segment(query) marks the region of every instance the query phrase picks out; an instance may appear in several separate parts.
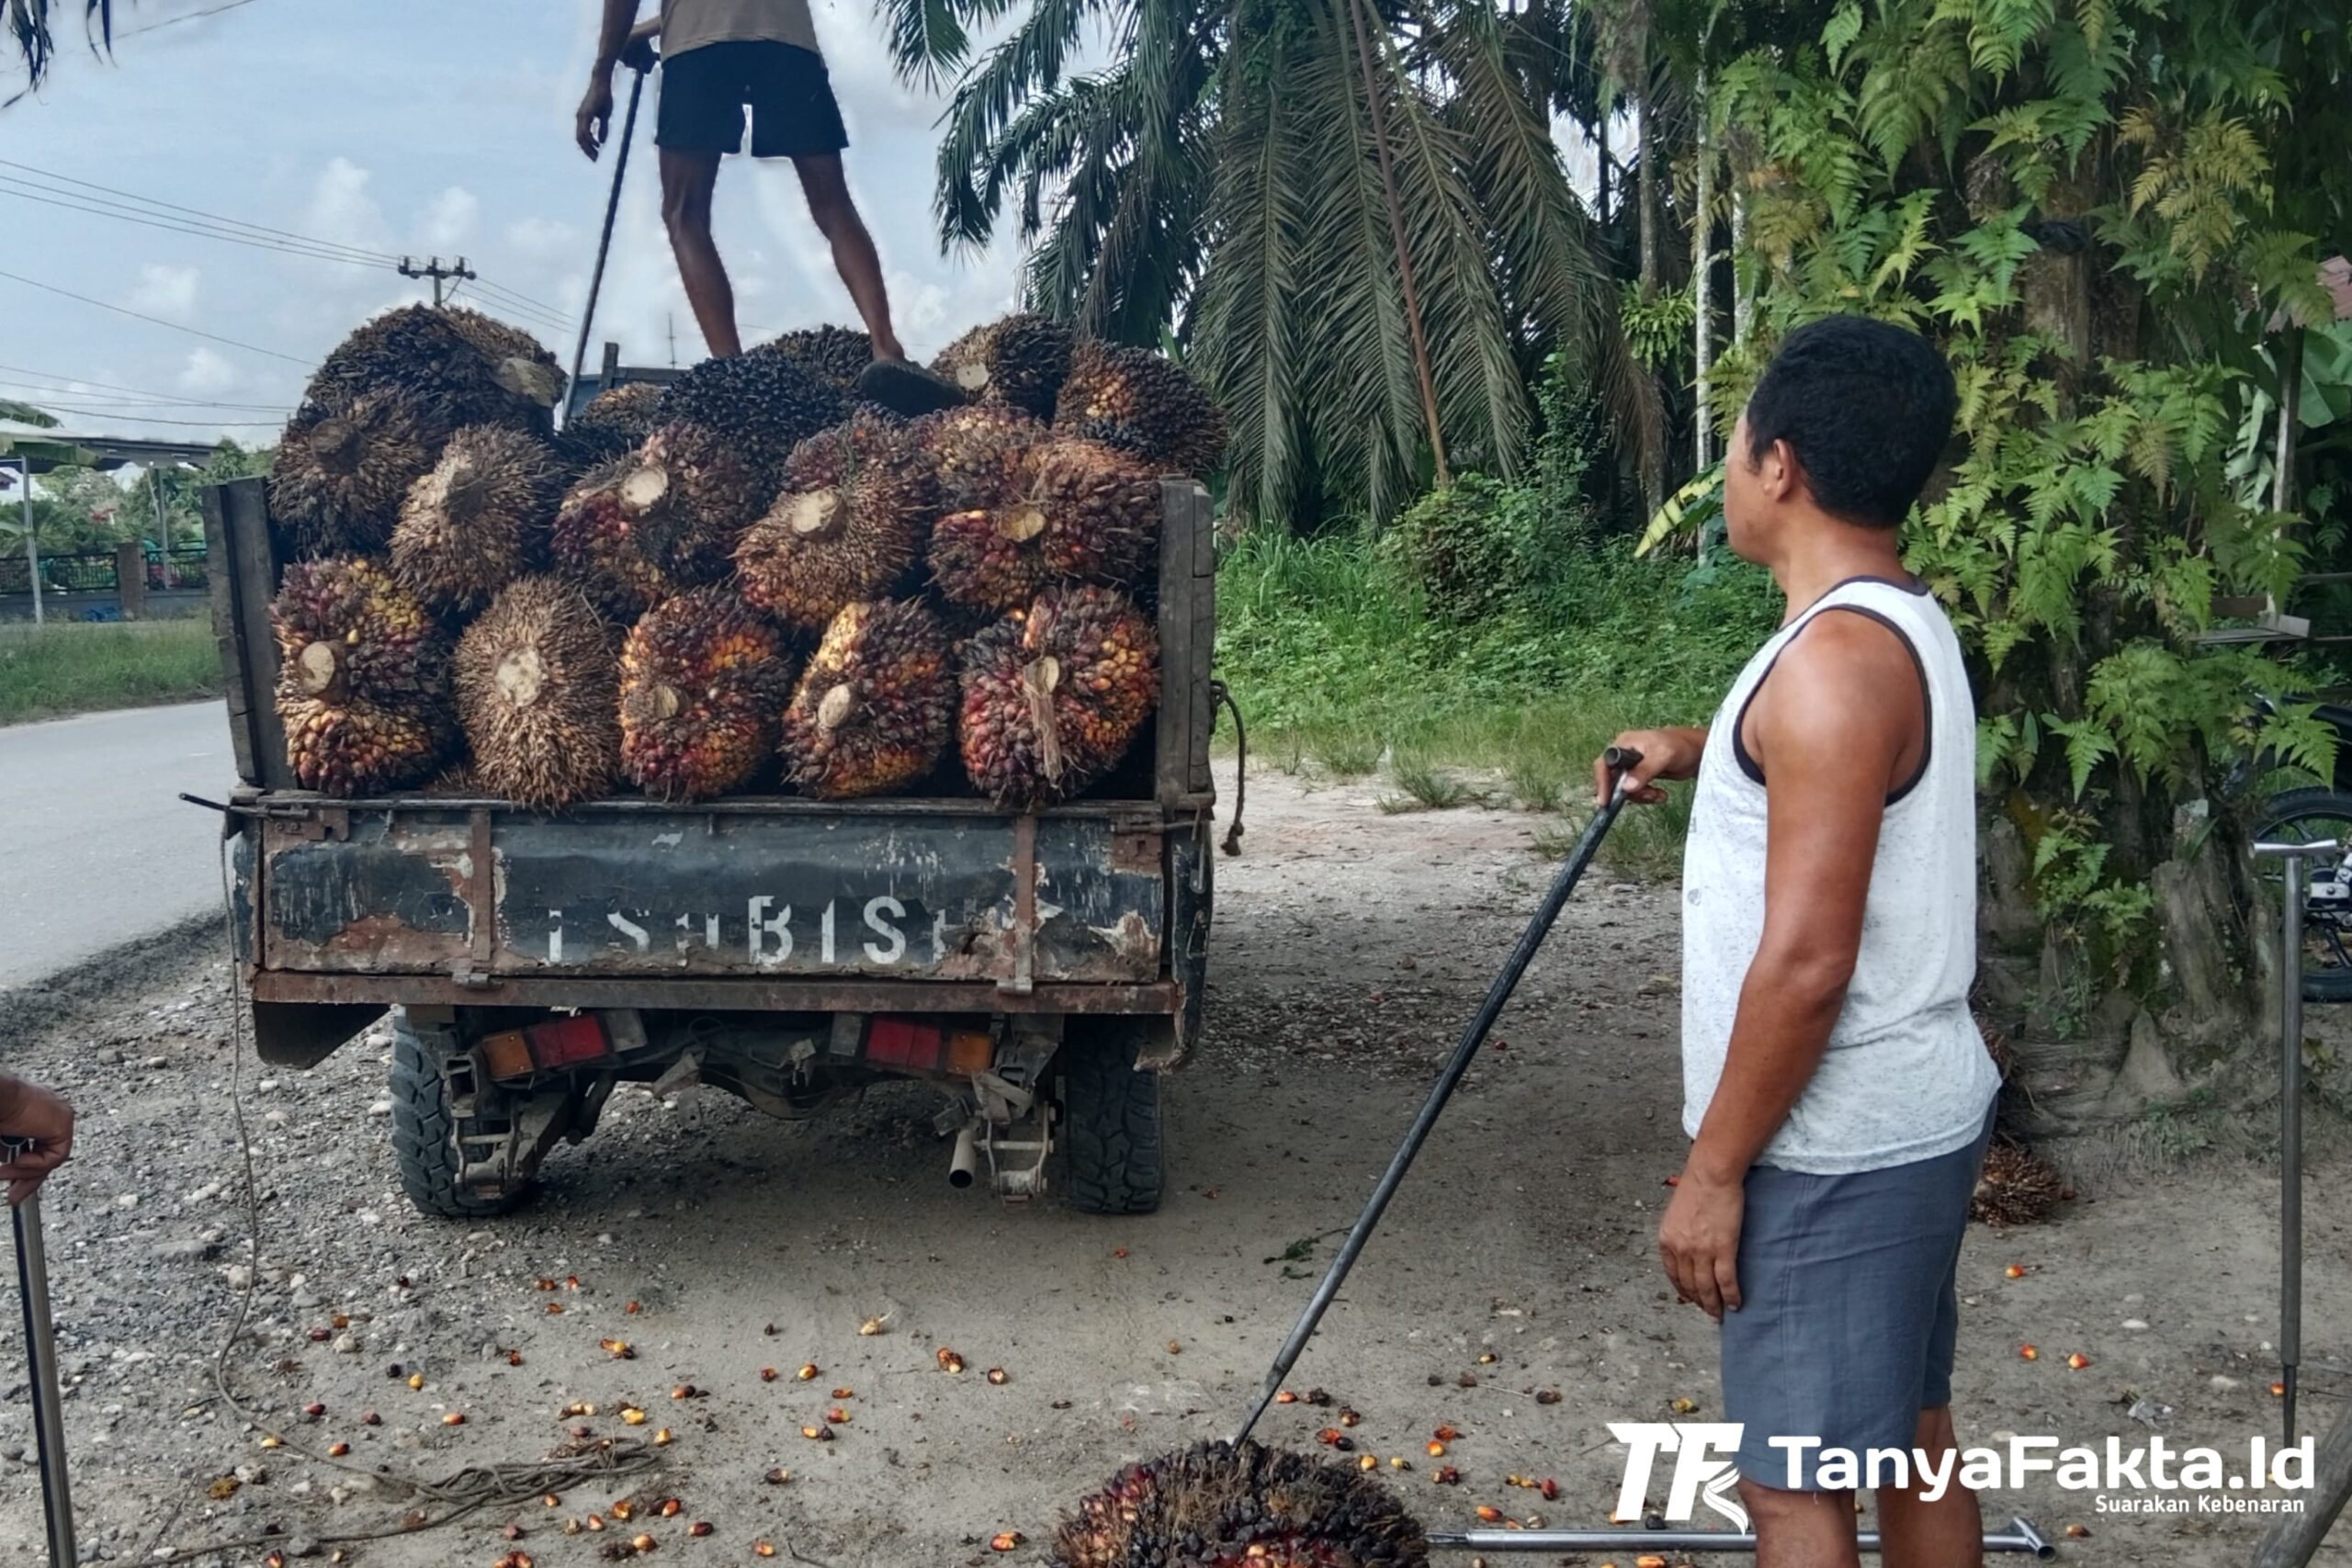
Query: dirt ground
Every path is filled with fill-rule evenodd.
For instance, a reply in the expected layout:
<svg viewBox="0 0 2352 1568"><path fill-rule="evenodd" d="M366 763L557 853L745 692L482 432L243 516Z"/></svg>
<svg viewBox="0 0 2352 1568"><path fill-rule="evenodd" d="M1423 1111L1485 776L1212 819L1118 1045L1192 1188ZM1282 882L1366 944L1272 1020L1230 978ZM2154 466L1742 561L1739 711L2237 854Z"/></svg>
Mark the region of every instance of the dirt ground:
<svg viewBox="0 0 2352 1568"><path fill-rule="evenodd" d="M277 1531L285 1550L398 1524L417 1501L388 1482L544 1458L572 1437L672 1435L657 1471L475 1516L445 1530L345 1548L359 1564L585 1563L642 1529L667 1561L747 1562L763 1540L785 1561L846 1568L988 1562L997 1531L1028 1538L1005 1562L1044 1562L1058 1510L1128 1460L1228 1432L1545 882L1529 818L1490 810L1383 816L1376 784L1252 778L1247 854L1223 863L1207 1041L1169 1088L1173 1190L1157 1217L1114 1222L951 1190L926 1092L900 1085L809 1129L773 1123L710 1089L665 1101L624 1089L594 1138L551 1159L543 1197L517 1217L471 1229L417 1217L396 1190L378 1039L354 1044L307 1075L244 1069L266 1201L252 1333L231 1356L232 1390L262 1422L246 1425L216 1396L210 1364L234 1309L245 1226L231 1115L226 969L208 953L0 1039L0 1062L71 1093L85 1117L80 1156L49 1198L54 1303L73 1378L68 1417L85 1543L106 1562ZM1664 1292L1651 1245L1666 1177L1679 1165L1676 898L1600 873L1568 910L1295 1379L1361 1412L1356 1450L1411 1463L1391 1478L1430 1528L1466 1527L1481 1504L1562 1527L1604 1525L1625 1462L1604 1423L1720 1411L1712 1327ZM1963 1442L2023 1432L2102 1446L2109 1436L2229 1446L2274 1431L2275 1175L2252 1164L2213 1157L2154 1177L2089 1180L2054 1224L1969 1238L1957 1406ZM1989 1521L2030 1515L2078 1562L2189 1567L2245 1562L2263 1522L2231 1516L2113 1517L2047 1484L1984 1499ZM2312 1168L2305 1419L2324 1430L2352 1382L2352 1249L2340 1163ZM14 1306L0 1339L0 1562L37 1559L37 1489ZM1306 1447L1336 1414L1303 1402L1272 1411L1261 1436ZM1423 1448L1440 1423L1456 1427L1447 1487ZM1505 1482L1555 1477L1556 1503ZM347 1470L300 1457L348 1442ZM831 1442L802 1438L833 1408Z"/></svg>

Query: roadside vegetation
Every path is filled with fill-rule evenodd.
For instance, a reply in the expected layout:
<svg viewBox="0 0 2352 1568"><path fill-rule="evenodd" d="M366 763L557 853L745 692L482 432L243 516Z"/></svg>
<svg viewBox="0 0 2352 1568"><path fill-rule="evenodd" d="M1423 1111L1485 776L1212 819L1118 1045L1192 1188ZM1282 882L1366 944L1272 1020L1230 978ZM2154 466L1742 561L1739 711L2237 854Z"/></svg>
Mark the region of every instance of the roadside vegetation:
<svg viewBox="0 0 2352 1568"><path fill-rule="evenodd" d="M41 626L21 624L0 626L0 724L12 724L95 711L195 700L220 693L219 660L209 621L198 617L117 624L54 623Z"/></svg>
<svg viewBox="0 0 2352 1568"><path fill-rule="evenodd" d="M1598 436L1588 407L1564 392L1544 399L1552 416L1531 471L1510 483L1468 474L1422 500L1385 529L1358 520L1305 537L1269 525L1244 530L1227 547L1220 568L1218 668L1249 725L1256 764L1348 780L1380 773L1395 813L1496 804L1558 817L1538 838L1546 853L1577 829L1589 810L1591 759L1623 728L1705 721L1742 662L1779 621L1781 598L1767 576L1714 546L1702 558L1636 557L1630 534L1608 531L1608 512L1588 490ZM1623 866L1657 868L1679 853L1686 802L1628 820L1610 846Z"/></svg>

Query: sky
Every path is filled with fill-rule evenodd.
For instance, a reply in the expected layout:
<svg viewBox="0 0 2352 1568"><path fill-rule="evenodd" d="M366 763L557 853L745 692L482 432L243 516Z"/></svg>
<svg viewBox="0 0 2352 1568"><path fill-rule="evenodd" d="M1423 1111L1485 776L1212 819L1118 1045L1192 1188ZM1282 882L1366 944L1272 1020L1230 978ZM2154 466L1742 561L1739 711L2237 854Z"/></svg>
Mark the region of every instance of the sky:
<svg viewBox="0 0 2352 1568"><path fill-rule="evenodd" d="M596 5L582 0L119 0L112 62L92 57L70 23L42 91L0 111L0 396L55 411L67 432L266 445L292 408L310 369L349 330L380 308L430 298L430 284L390 270L261 249L66 208L130 206L93 185L339 247L467 262L481 277L457 298L526 326L570 365L616 151L592 165L572 144L572 120L594 51ZM894 80L867 0L813 0L816 21L851 135L849 181L883 255L899 334L919 359L1013 305L1019 254L1012 243L943 257L930 224L939 99ZM855 316L788 165L741 158L725 166L717 200L718 238L734 276L746 340ZM704 357L660 224L650 85L630 161L588 362L614 339L628 364L663 366ZM620 73L615 136L630 77ZM0 64L0 98L17 85Z"/></svg>

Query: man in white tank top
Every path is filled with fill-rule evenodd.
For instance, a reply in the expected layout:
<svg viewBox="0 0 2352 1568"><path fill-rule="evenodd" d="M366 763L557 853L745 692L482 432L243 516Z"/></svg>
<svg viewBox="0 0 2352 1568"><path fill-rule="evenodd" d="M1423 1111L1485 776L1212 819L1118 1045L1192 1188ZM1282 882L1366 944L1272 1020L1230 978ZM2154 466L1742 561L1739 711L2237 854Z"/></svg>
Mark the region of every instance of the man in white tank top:
<svg viewBox="0 0 2352 1568"><path fill-rule="evenodd" d="M1974 713L1961 648L1939 604L1903 566L1896 536L1948 440L1957 401L1950 369L1917 334L1859 317L1835 317L1791 333L1758 382L1730 443L1724 504L1731 548L1770 570L1788 602L1785 624L1744 669L1709 728L1630 731L1616 741L1642 753L1629 778L1635 801L1662 800L1656 780L1697 779L1684 873L1684 1080L1689 1156L1660 1228L1660 1258L1679 1296L1720 1323L1725 1417L1743 1427L1737 1464L1765 1568L1844 1568L1858 1562L1853 1493L1872 1485L1886 1562L1897 1568L1962 1568L1982 1560L1978 1505L1955 1476L1932 1502L1918 1463L1860 1479L1821 1461L1832 1450L1889 1450L1923 1456L1929 1473L1958 1447L1950 1408L1958 1254L1998 1079L1967 1007L1975 964Z"/></svg>

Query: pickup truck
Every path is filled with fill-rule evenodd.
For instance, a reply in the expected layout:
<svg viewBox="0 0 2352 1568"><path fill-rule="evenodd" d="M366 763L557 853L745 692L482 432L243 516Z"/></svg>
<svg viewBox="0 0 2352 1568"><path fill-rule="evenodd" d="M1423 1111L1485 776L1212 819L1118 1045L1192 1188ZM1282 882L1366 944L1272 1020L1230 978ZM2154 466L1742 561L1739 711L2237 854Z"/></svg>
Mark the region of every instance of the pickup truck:
<svg viewBox="0 0 2352 1568"><path fill-rule="evenodd" d="M1156 1208L1167 1176L1159 1076L1181 1064L1199 1029L1212 904L1214 545L1208 494L1193 480L1168 480L1154 603L1163 655L1159 707L1124 767L1085 799L1024 815L951 794L834 804L787 796L729 797L694 805L612 797L543 816L503 801L428 791L343 800L296 787L273 700L278 660L267 611L291 548L270 519L264 483L243 479L205 494L212 603L239 782L226 806L236 959L261 1060L307 1068L392 1013L391 1135L405 1192L426 1213L472 1220L520 1202L553 1145L589 1137L616 1084L713 1085L778 1118L809 1118L879 1078L913 1076L938 1086L950 1183L1026 1200L1054 1188L1080 1211L1128 1214Z"/></svg>

